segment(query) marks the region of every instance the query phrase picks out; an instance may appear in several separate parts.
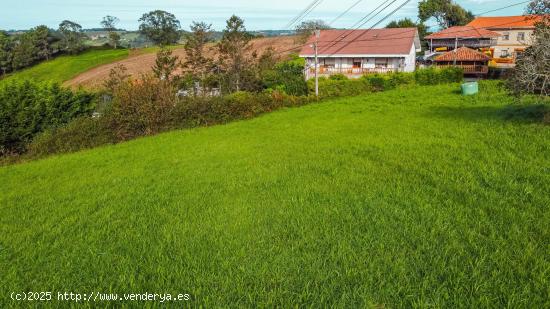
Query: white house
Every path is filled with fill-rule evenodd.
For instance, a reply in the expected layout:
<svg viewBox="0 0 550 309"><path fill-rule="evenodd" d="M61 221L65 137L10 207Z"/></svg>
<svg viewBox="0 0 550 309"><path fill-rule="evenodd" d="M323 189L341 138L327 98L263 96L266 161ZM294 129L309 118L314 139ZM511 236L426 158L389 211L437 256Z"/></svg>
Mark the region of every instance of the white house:
<svg viewBox="0 0 550 309"><path fill-rule="evenodd" d="M315 70L315 50L314 45L317 40L318 46L319 75L323 76L337 74L343 74L349 77L358 77L370 73L382 73L399 71L406 72L414 72L416 65L416 53L422 51L417 28L386 28L384 29L350 30L321 30L318 38L312 35L300 53L300 57L306 58L306 78L313 77Z"/></svg>

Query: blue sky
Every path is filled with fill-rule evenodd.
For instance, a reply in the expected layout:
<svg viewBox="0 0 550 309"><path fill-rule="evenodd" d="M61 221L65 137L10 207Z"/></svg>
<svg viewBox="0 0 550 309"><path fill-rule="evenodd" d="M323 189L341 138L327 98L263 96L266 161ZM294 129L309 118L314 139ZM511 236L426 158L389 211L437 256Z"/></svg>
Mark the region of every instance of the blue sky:
<svg viewBox="0 0 550 309"><path fill-rule="evenodd" d="M0 29L25 29L42 24L55 28L63 19L68 19L78 22L85 28L99 27L99 22L104 15L114 15L121 19L120 27L130 30L137 29L139 17L145 12L156 9L161 9L174 13L181 22L183 28L187 29L191 21L205 21L213 24L215 29L223 29L225 20L231 15L235 14L245 19L248 30L281 29L296 15L312 1L310 0L284 0L270 1L248 0L209 0L205 1L177 0L92 0L88 1L76 0L2 0L2 10L0 10ZM358 0L324 0L310 16L311 19L323 19L329 21ZM459 4L475 13L479 13L519 2L519 0L457 0ZM349 27L379 4L384 0L365 0L352 11L333 25L337 27ZM413 0L389 19L383 22L380 27L393 19L405 17L416 18L418 0ZM523 5L492 13L491 15L520 15L523 11ZM395 7L403 1L397 1ZM372 26L372 22L365 27Z"/></svg>

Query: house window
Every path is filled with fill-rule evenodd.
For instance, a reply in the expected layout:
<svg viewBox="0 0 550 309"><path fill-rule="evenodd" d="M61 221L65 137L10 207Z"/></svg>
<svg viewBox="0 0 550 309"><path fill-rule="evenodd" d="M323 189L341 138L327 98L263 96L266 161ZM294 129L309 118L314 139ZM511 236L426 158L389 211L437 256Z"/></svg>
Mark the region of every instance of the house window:
<svg viewBox="0 0 550 309"><path fill-rule="evenodd" d="M509 40L510 37L510 33L508 32L504 32L503 35L503 40L505 40L505 41Z"/></svg>
<svg viewBox="0 0 550 309"><path fill-rule="evenodd" d="M517 40L520 41L524 41L525 39L525 33L523 32L519 32L517 35Z"/></svg>
<svg viewBox="0 0 550 309"><path fill-rule="evenodd" d="M376 58L375 61L375 67L378 68L387 68L388 64L388 58Z"/></svg>
<svg viewBox="0 0 550 309"><path fill-rule="evenodd" d="M335 64L334 59L322 59L321 64L324 68L334 68L335 66Z"/></svg>
<svg viewBox="0 0 550 309"><path fill-rule="evenodd" d="M360 68L362 67L362 63L361 59L353 59L353 68Z"/></svg>

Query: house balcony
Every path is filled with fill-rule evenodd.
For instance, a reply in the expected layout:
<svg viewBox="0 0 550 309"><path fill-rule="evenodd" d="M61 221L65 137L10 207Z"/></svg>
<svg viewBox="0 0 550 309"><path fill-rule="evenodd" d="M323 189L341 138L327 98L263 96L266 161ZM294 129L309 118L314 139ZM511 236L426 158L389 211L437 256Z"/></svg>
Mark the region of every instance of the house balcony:
<svg viewBox="0 0 550 309"><path fill-rule="evenodd" d="M397 68L389 68L385 67L373 68L339 68L319 66L319 76L328 76L338 74L342 74L351 77L359 77L367 74L384 73L388 73L402 71L401 69ZM315 68L310 68L307 72L309 77L312 77L315 73Z"/></svg>
<svg viewBox="0 0 550 309"><path fill-rule="evenodd" d="M434 39L429 41L431 50L435 50L437 48L445 47L449 50L454 50L456 46L460 47L463 46L475 49L488 48L496 45L497 41L496 39L459 39L458 42L455 42L455 39Z"/></svg>
<svg viewBox="0 0 550 309"><path fill-rule="evenodd" d="M464 74L487 74L489 70L488 66L487 65L469 64L463 64L451 65L453 64L445 65L439 65L438 63L437 67L439 68L452 67L459 67L463 70Z"/></svg>

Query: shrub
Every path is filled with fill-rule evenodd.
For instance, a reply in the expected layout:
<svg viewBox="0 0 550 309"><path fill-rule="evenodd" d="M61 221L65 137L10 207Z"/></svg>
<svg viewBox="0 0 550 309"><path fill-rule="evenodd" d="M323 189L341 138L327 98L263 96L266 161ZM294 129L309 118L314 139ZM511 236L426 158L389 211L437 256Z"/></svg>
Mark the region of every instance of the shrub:
<svg viewBox="0 0 550 309"><path fill-rule="evenodd" d="M157 79L151 76L143 76L139 80L122 82L119 86L114 89L111 109L108 113L108 116L111 121L111 127L119 140L126 140L138 136L148 135L157 133L165 129L171 118L171 113L176 104L176 91L174 85L168 81Z"/></svg>
<svg viewBox="0 0 550 309"><path fill-rule="evenodd" d="M282 62L277 64L273 70L269 70L263 73L263 80L264 88L271 89L276 89L291 95L307 95L308 88L303 76L303 72L305 64L305 60L301 58L291 60Z"/></svg>
<svg viewBox="0 0 550 309"><path fill-rule="evenodd" d="M98 118L82 117L73 120L65 126L45 131L37 136L28 147L28 155L31 157L40 157L52 154L78 151L84 149L95 147L116 142L116 138L108 124L108 119L102 117Z"/></svg>
<svg viewBox="0 0 550 309"><path fill-rule="evenodd" d="M366 75L361 78L365 79L370 85L372 90L375 91L382 91L393 88L396 86L389 82L389 78L387 75L377 74L373 74L371 75Z"/></svg>
<svg viewBox="0 0 550 309"><path fill-rule="evenodd" d="M74 92L55 83L40 83L29 81L14 81L5 83L0 88L0 155L5 155L11 153L20 153L24 152L28 143L40 132L63 125L75 118L85 115L89 115L93 112L94 104L94 95L81 90Z"/></svg>
<svg viewBox="0 0 550 309"><path fill-rule="evenodd" d="M330 80L348 80L349 78L343 74L334 74L329 77Z"/></svg>
<svg viewBox="0 0 550 309"><path fill-rule="evenodd" d="M441 69L434 67L428 67L430 68L419 69L415 71L414 75L416 83L422 85L433 85L445 83L461 82L463 79L463 70L458 67L449 67Z"/></svg>

